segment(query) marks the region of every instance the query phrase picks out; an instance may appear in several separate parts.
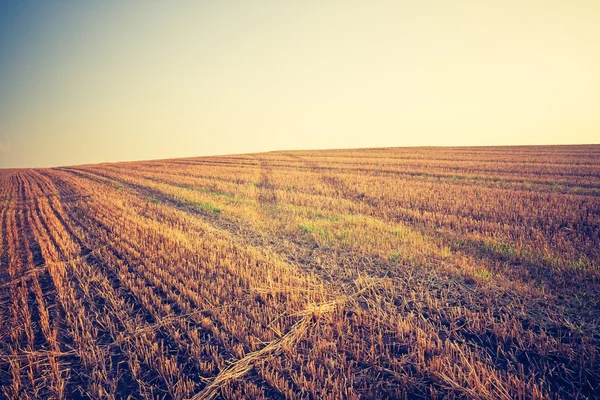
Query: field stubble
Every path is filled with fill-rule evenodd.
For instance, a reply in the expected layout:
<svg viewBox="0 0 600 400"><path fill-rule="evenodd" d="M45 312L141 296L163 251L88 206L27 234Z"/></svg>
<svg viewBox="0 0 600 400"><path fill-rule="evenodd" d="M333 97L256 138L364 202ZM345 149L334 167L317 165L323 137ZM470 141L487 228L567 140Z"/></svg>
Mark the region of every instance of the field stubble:
<svg viewBox="0 0 600 400"><path fill-rule="evenodd" d="M232 398L496 398L500 399L595 398L600 391L600 266L600 146L555 146L551 147L385 149L282 152L56 168L0 171L0 395L9 398Z"/></svg>

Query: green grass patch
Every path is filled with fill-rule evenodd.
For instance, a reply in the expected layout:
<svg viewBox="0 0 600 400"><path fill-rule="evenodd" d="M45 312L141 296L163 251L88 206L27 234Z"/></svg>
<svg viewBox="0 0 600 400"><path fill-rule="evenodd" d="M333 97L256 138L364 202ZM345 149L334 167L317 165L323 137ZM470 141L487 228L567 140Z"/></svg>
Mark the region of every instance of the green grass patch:
<svg viewBox="0 0 600 400"><path fill-rule="evenodd" d="M299 229L305 233L311 233L315 232L316 228L314 222L310 221L302 224L299 224Z"/></svg>
<svg viewBox="0 0 600 400"><path fill-rule="evenodd" d="M147 197L146 199L148 203L156 204L158 204L156 205L161 204L161 201L158 199L154 197Z"/></svg>
<svg viewBox="0 0 600 400"><path fill-rule="evenodd" d="M501 243L497 245L496 244L495 250L505 258L508 259L513 259L516 255L517 257L517 250L513 247L509 245Z"/></svg>
<svg viewBox="0 0 600 400"><path fill-rule="evenodd" d="M589 270L591 266L591 262L585 257L581 257L571 264L571 269L581 271L585 271Z"/></svg>
<svg viewBox="0 0 600 400"><path fill-rule="evenodd" d="M199 210L204 211L211 212L216 214L221 213L222 209L218 207L211 203L205 202L191 202L192 206Z"/></svg>
<svg viewBox="0 0 600 400"><path fill-rule="evenodd" d="M502 259L504 260L511 261L515 259L518 255L517 249L508 244L492 242L484 241L480 245L484 251L494 253Z"/></svg>
<svg viewBox="0 0 600 400"><path fill-rule="evenodd" d="M231 193L217 190L208 188L200 188L199 190L200 192L216 196L218 196L230 199L235 199L236 195Z"/></svg>
<svg viewBox="0 0 600 400"><path fill-rule="evenodd" d="M490 276L489 272L485 267L474 272L473 275L476 278L483 280L487 280L491 277Z"/></svg>

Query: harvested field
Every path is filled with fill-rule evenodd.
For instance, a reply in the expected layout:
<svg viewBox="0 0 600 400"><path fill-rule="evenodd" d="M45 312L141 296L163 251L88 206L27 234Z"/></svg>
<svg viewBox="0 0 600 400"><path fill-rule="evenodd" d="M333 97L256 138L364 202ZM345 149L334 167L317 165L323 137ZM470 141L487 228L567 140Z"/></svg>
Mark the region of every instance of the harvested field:
<svg viewBox="0 0 600 400"><path fill-rule="evenodd" d="M600 146L582 146L443 148L397 148L283 152L37 169L0 170L0 398L44 398L290 399L433 398L513 399L600 398Z"/></svg>

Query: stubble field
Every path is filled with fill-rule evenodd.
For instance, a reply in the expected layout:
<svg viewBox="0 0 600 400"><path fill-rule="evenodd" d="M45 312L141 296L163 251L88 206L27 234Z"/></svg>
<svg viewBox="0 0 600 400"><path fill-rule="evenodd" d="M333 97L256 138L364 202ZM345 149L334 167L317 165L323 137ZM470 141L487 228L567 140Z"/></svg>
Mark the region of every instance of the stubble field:
<svg viewBox="0 0 600 400"><path fill-rule="evenodd" d="M0 170L0 397L11 399L33 398L214 398L291 399L426 398L523 399L600 398L600 146L553 146L549 147L405 148L282 152L26 170Z"/></svg>

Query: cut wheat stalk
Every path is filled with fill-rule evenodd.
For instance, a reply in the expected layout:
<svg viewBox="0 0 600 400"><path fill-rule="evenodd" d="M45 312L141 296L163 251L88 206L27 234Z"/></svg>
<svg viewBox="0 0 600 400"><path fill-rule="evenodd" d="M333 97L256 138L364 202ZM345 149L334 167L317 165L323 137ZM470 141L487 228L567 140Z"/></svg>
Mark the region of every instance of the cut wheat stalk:
<svg viewBox="0 0 600 400"><path fill-rule="evenodd" d="M318 305L311 305L300 313L303 317L291 327L289 331L284 335L270 342L260 350L248 354L239 360L234 362L220 372L214 380L200 392L189 399L192 400L207 400L215 398L219 393L221 387L228 382L242 377L251 370L257 361L269 354L280 354L282 346L291 346L304 336L310 326L316 323L316 317L321 314L333 311L338 305L343 303L347 300L346 296L339 299Z"/></svg>
<svg viewBox="0 0 600 400"><path fill-rule="evenodd" d="M20 277L15 278L1 285L0 284L0 288L8 287L14 284L23 283L34 275L42 272L46 271L46 267L50 266L61 265L65 265L73 261L83 260L88 258L88 257L93 254L108 246L104 245L92 250L90 250L87 254L63 260L51 262L46 262L42 264L34 266L30 269L22 273Z"/></svg>

